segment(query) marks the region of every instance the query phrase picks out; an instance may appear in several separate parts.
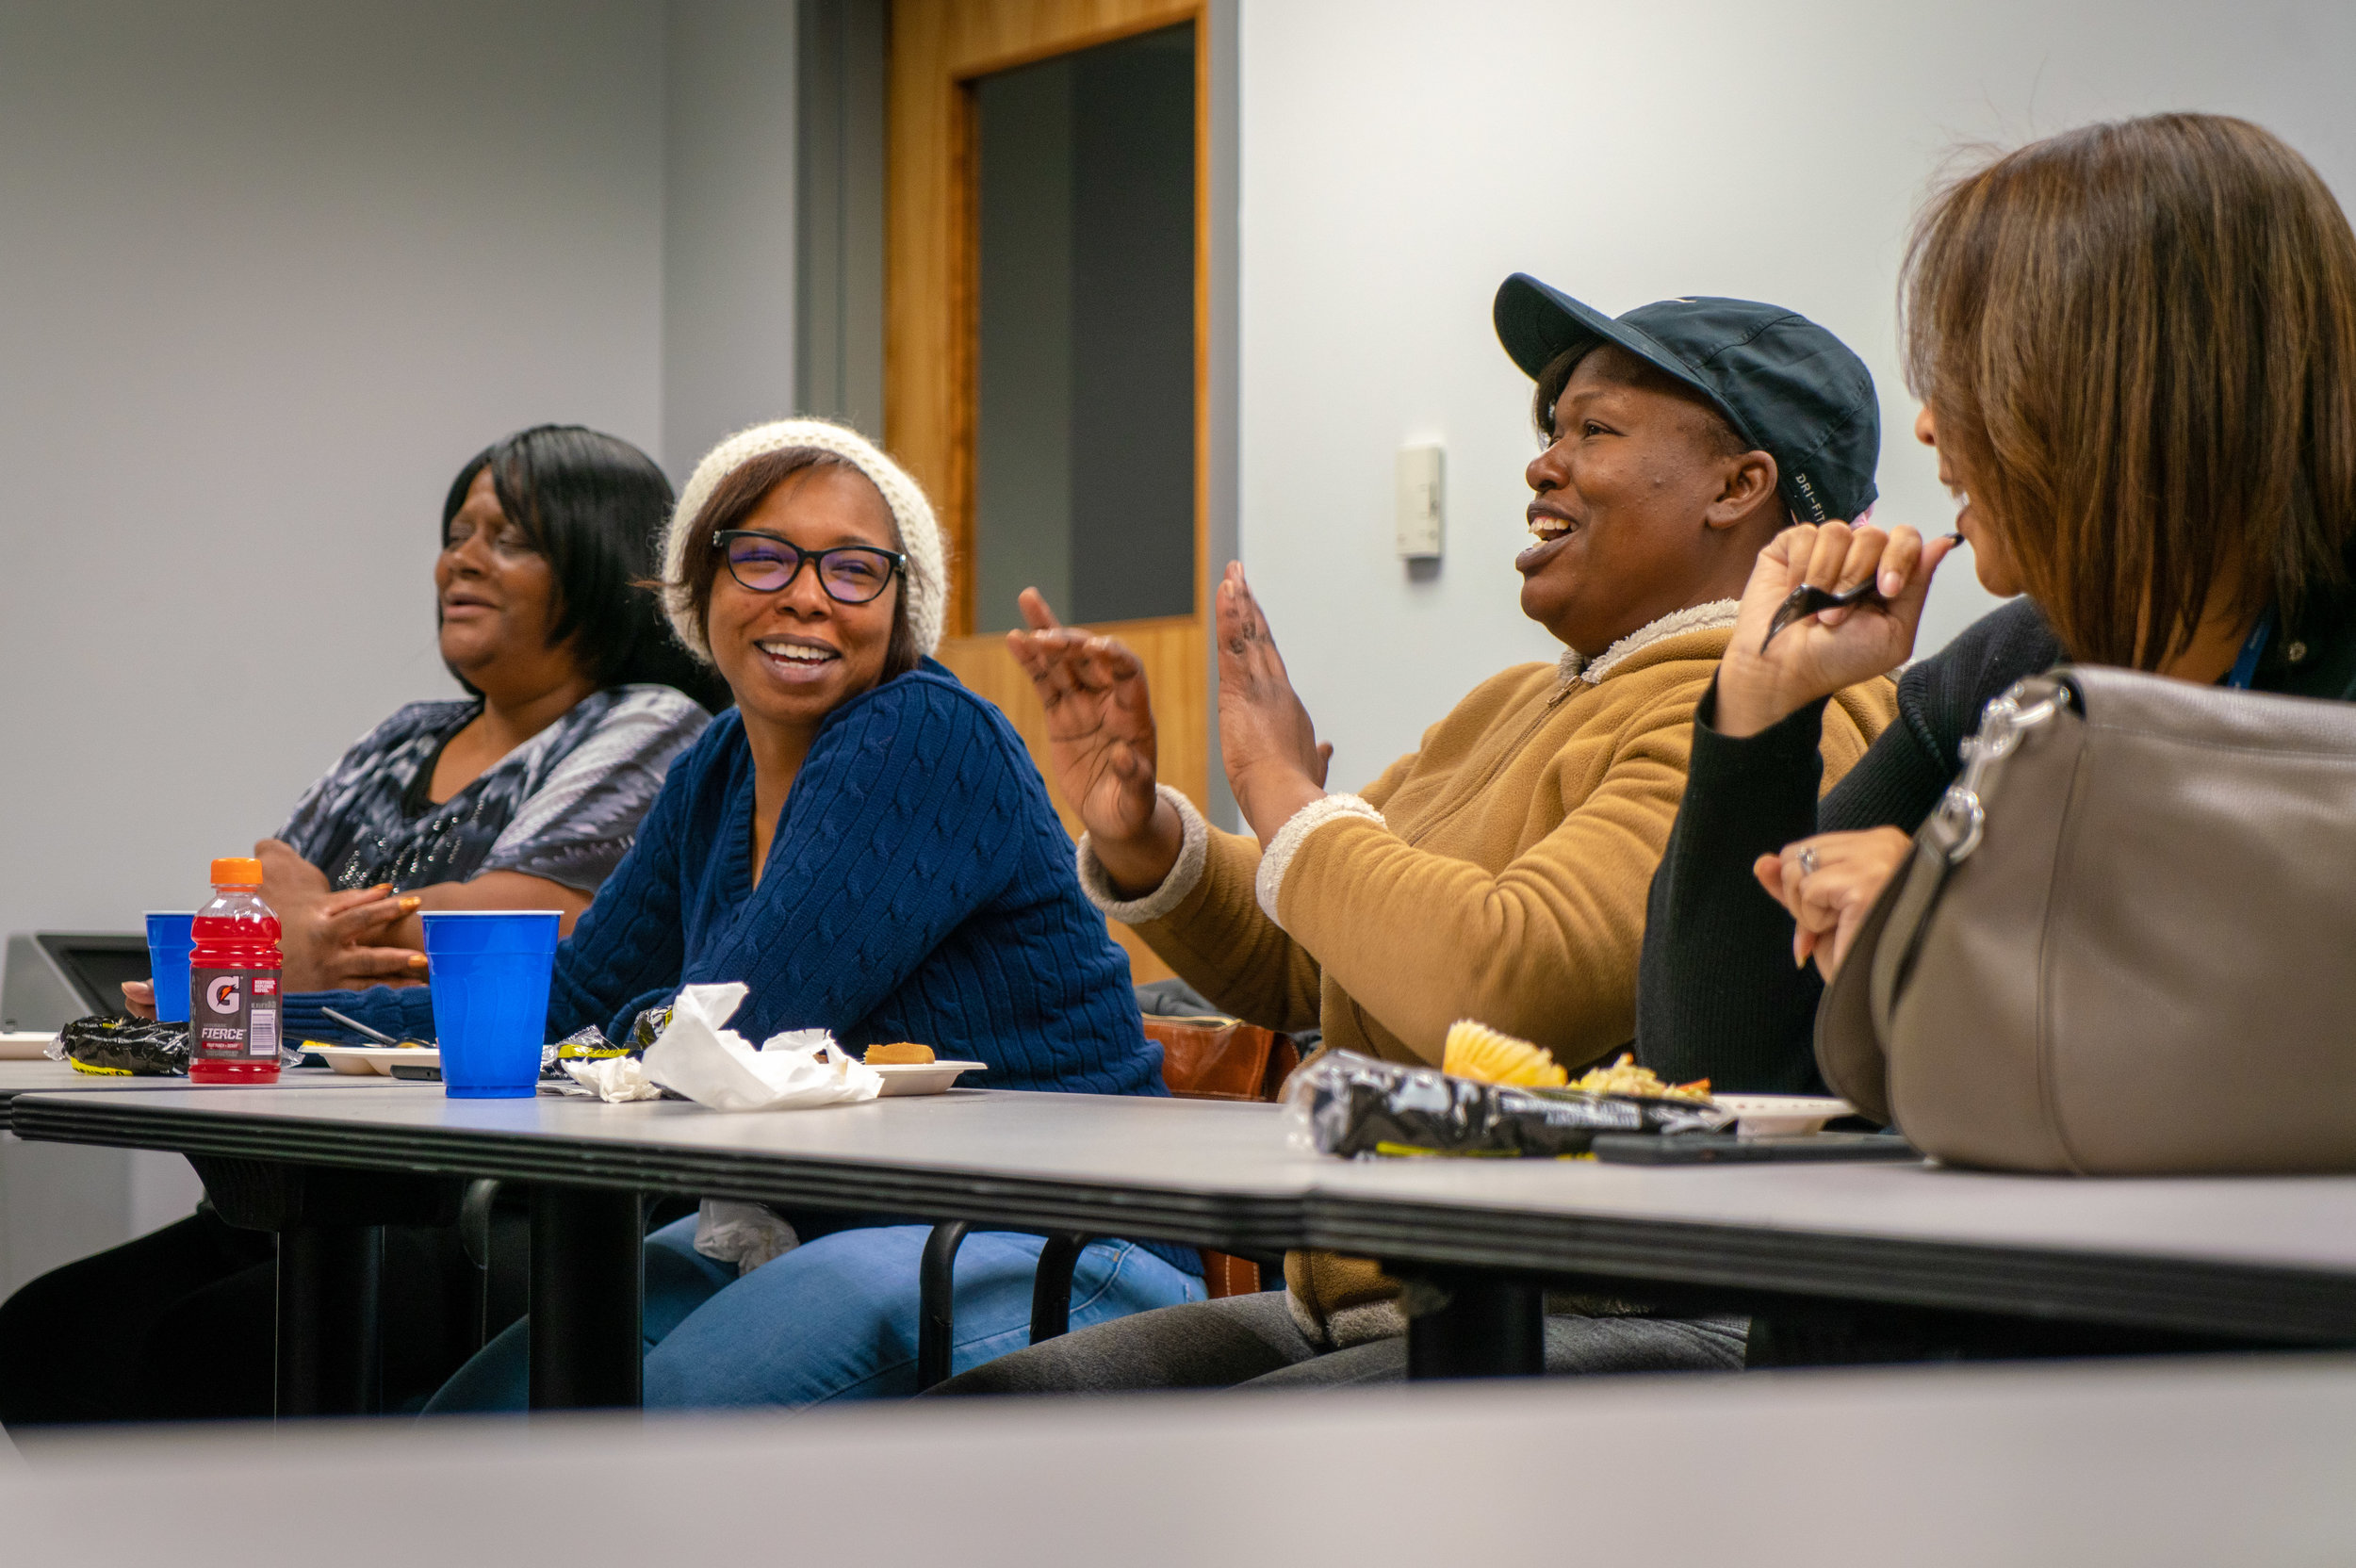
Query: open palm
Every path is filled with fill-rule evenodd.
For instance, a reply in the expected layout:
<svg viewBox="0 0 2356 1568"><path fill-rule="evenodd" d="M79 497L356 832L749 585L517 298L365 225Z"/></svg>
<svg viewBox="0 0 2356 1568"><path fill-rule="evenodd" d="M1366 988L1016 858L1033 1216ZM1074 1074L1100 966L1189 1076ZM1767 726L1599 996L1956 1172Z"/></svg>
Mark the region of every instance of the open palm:
<svg viewBox="0 0 2356 1568"><path fill-rule="evenodd" d="M1032 680L1045 710L1051 760L1058 791L1098 840L1127 841L1144 836L1155 813L1156 738L1144 669L1135 653L1118 640L1062 626L1036 589L1025 589L1019 603L1031 630L1008 633L1009 649Z"/></svg>

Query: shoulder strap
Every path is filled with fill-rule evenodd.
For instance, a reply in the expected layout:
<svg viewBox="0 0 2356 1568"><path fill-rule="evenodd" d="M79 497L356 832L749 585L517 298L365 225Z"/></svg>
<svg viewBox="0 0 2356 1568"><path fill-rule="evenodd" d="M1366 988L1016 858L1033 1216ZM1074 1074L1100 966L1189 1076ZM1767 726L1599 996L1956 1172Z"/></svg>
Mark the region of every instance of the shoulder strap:
<svg viewBox="0 0 2356 1568"><path fill-rule="evenodd" d="M1887 1094L1887 1021L1919 938L1922 920L1944 875L1945 857L1918 838L1913 857L1900 874L1893 876L1855 937L1844 962L1822 998L1816 1021L1814 1045L1819 1070L1834 1092L1857 1105L1861 1114L1889 1125L1893 1120ZM1932 884L1919 897L1913 896L1918 884Z"/></svg>

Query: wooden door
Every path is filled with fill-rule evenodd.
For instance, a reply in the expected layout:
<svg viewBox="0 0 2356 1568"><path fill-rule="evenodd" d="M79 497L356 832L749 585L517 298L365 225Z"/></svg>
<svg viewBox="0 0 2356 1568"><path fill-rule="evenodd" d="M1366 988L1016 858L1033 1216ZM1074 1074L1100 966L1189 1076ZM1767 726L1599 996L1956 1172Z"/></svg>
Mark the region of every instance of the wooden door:
<svg viewBox="0 0 2356 1568"><path fill-rule="evenodd" d="M1003 708L1047 774L1043 712L999 631L983 629L1008 612L994 602L977 616L976 450L981 308L977 93L986 78L1186 24L1193 25L1192 560L1179 612L1088 624L1123 639L1146 664L1155 709L1160 777L1203 807L1206 801L1209 728L1204 591L1207 522L1208 22L1199 0L892 0L889 72L885 384L886 443L934 498L952 552L953 594L941 660L971 688ZM1113 926L1140 981L1170 972L1124 927ZM1056 808L1075 836L1079 825L1060 798Z"/></svg>

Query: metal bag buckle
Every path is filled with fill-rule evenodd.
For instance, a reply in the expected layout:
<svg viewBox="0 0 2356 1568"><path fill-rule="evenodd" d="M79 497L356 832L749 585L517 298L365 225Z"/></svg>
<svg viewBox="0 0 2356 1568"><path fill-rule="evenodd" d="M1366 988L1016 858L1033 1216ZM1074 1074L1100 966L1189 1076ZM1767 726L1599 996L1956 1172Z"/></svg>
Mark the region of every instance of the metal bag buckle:
<svg viewBox="0 0 2356 1568"><path fill-rule="evenodd" d="M1976 850L1984 837L1986 813L1981 792L1989 766L2017 748L2025 733L2048 721L2070 703L2067 688L2056 684L2047 694L2023 707L2021 699L2027 683L2023 680L1987 705L1979 730L1960 746L1966 764L1961 776L1944 793L1932 820L1937 837L1951 866L1960 863Z"/></svg>

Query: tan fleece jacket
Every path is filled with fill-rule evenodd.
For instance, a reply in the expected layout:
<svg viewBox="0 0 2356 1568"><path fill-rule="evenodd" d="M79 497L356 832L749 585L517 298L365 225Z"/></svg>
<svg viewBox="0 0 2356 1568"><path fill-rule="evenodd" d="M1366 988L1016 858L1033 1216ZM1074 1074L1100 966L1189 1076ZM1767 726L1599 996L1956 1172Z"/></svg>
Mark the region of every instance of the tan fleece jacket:
<svg viewBox="0 0 2356 1568"><path fill-rule="evenodd" d="M1731 634L1732 600L1665 616L1592 661L1516 666L1480 685L1360 796L1331 795L1298 813L1262 853L1255 838L1212 830L1183 796L1166 790L1185 824L1185 851L1162 887L1140 900L1119 900L1084 838L1079 854L1082 881L1101 908L1134 926L1176 972L1226 1010L1280 1031L1322 1026L1325 1047L1437 1065L1448 1025L1466 1018L1543 1045L1574 1072L1632 1038L1637 972L1648 889L1683 794L1693 715ZM1285 1261L1295 1317L1308 1335L1336 1348L1402 1331L1396 1284L1365 1260L1296 1252ZM1895 685L1881 678L1841 692L1824 714L1824 787L1838 780L1895 715Z"/></svg>
<svg viewBox="0 0 2356 1568"><path fill-rule="evenodd" d="M1176 972L1226 1010L1280 1031L1322 1027L1326 1047L1436 1065L1448 1025L1467 1018L1544 1045L1574 1072L1632 1038L1636 977L1648 888L1681 798L1694 713L1730 633L1726 624L1679 630L1673 615L1637 633L1589 666L1519 665L1482 683L1360 796L1330 796L1299 813L1262 854L1255 839L1211 829L1186 805L1186 851L1162 888L1143 900L1117 901L1083 840L1082 876L1102 908L1130 923ZM1824 713L1825 786L1846 771L1895 713L1895 686L1880 678L1840 694Z"/></svg>

